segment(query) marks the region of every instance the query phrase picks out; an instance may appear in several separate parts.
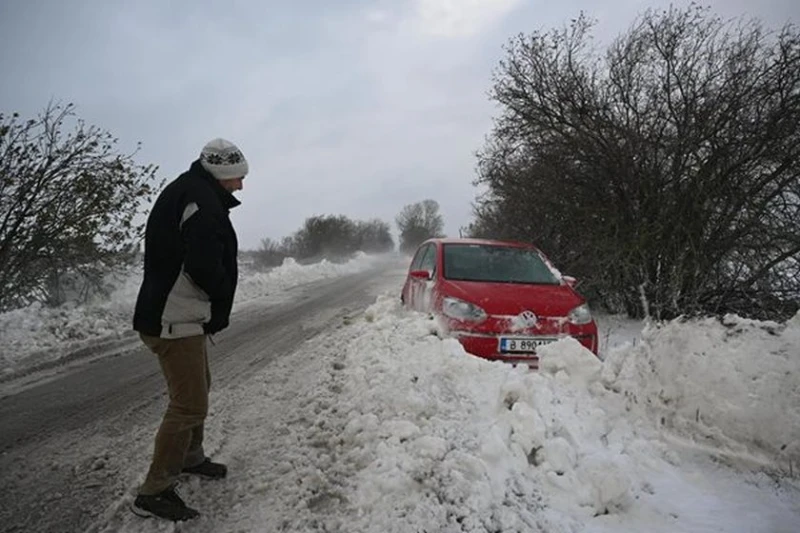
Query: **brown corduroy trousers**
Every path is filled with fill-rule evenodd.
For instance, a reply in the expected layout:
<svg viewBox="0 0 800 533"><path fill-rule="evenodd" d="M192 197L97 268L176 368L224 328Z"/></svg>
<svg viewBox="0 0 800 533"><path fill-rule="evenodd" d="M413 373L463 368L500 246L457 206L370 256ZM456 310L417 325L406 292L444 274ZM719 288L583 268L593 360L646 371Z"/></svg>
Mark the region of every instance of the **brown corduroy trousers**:
<svg viewBox="0 0 800 533"><path fill-rule="evenodd" d="M210 379L205 335L174 339L166 339L140 334L141 339L158 358L169 392L169 403L156 436L153 457L146 479L139 489L139 494L150 495L160 493L174 484L183 468L200 464L205 458L203 447L204 422L207 414Z"/></svg>

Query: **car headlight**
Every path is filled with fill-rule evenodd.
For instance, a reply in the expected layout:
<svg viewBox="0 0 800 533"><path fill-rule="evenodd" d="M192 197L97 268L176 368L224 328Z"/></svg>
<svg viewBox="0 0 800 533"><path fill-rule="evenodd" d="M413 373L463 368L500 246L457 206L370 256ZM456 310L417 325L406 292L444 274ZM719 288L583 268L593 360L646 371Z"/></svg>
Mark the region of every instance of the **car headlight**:
<svg viewBox="0 0 800 533"><path fill-rule="evenodd" d="M442 310L445 315L451 318L462 320L479 321L484 320L487 316L483 309L473 304L456 298L446 297L442 303Z"/></svg>
<svg viewBox="0 0 800 533"><path fill-rule="evenodd" d="M578 306L571 310L568 314L568 319L572 324L579 325L589 324L592 320L592 315L588 304L583 304Z"/></svg>

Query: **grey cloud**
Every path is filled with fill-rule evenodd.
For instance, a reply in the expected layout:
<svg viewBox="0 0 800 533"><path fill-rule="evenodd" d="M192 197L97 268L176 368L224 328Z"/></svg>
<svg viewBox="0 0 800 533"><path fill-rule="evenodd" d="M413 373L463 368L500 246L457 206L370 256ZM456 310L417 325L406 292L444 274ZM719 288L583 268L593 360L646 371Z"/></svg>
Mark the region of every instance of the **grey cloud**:
<svg viewBox="0 0 800 533"><path fill-rule="evenodd" d="M233 213L244 247L256 247L262 237L280 238L298 229L306 217L316 214L343 214L356 218L381 218L391 223L404 204L431 197L440 202L448 233L453 234L470 220L476 150L480 148L496 110L486 97L493 69L502 55L502 46L514 33L563 24L583 9L600 20L601 37L612 36L629 25L636 13L649 5L665 7L668 1L618 0L611 1L569 0L557 3L521 0L488 24L451 38L422 31L416 21L416 0L354 1L194 3L135 2L12 0L0 6L0 44L9 51L0 58L4 81L0 88L4 111L37 112L53 97L77 103L80 116L115 133L126 147L142 141L141 161L157 163L168 180L186 168L208 139L222 135L240 145L251 162L251 173L240 196L244 204ZM797 16L796 1L768 0L752 5L744 0L715 0L711 5L727 17L749 10L772 24Z"/></svg>

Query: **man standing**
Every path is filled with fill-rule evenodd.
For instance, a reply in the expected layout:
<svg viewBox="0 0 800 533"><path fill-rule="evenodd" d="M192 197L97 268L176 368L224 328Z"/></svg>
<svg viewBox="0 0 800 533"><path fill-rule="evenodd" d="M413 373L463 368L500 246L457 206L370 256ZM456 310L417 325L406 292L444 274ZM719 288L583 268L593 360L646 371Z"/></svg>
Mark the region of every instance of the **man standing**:
<svg viewBox="0 0 800 533"><path fill-rule="evenodd" d="M189 520L200 514L187 506L174 489L180 473L196 474L217 480L227 475L227 467L206 457L203 448L203 428L208 409L210 378L205 337L228 327L237 281L237 238L229 217L229 210L240 203L231 193L241 189L244 177L248 172L248 163L237 146L223 139L213 139L202 149L199 159L193 162L189 170L170 183L159 195L148 218L145 237L144 276L136 303L133 324L148 348L157 355L169 391L169 403L156 437L151 465L133 506L134 512L142 516L156 516L175 521Z"/></svg>

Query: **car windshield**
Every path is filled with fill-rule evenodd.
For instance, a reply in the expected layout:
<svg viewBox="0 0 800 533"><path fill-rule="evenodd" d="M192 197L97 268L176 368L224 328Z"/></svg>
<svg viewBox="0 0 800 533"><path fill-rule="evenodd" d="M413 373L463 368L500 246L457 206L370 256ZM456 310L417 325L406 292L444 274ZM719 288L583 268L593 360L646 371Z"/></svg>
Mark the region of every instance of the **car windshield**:
<svg viewBox="0 0 800 533"><path fill-rule="evenodd" d="M443 251L443 272L445 279L465 281L536 284L559 284L559 280L536 250L528 248L494 245L470 244L445 244Z"/></svg>

